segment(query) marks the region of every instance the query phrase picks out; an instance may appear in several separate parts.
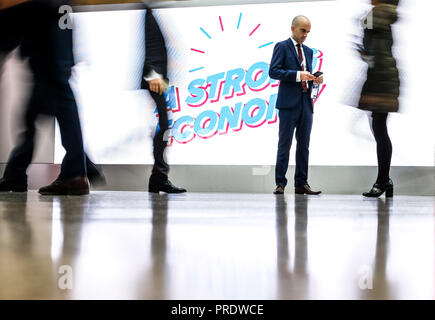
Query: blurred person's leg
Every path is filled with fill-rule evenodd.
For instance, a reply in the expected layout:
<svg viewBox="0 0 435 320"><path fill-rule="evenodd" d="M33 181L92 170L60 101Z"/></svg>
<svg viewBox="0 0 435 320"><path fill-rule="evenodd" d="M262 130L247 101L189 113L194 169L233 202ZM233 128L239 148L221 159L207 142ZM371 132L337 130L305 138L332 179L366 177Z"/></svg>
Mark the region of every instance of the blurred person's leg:
<svg viewBox="0 0 435 320"><path fill-rule="evenodd" d="M18 145L14 148L9 157L3 178L7 181L7 186L5 191L10 191L21 190L27 187L27 176L26 172L32 160L35 146L36 126L36 120L39 114L38 108L43 102L37 100L44 99L41 95L41 90L35 89L25 112L24 126L24 130L20 133ZM85 153L87 173L89 179L93 185L97 186L102 185L106 185L106 179L101 171L89 158ZM0 182L0 191L3 189Z"/></svg>
<svg viewBox="0 0 435 320"><path fill-rule="evenodd" d="M35 81L29 101L24 112L23 122L24 128L20 134L18 144L10 154L4 174L3 189L9 187L10 191L27 189L27 178L26 171L31 162L34 150L35 135L36 131L35 127L35 123L40 105L43 105L45 101L44 92L48 90L44 86L44 85ZM26 59L29 53L35 54L39 39L35 36L40 35L37 19L31 19L34 13L33 8L30 4L21 4L6 10L0 11L1 28L7 27L7 33L4 29L0 34L0 44L1 50L8 52L12 51L15 47L20 46L21 55ZM42 43L38 45L45 47ZM39 56L43 55L39 52Z"/></svg>
<svg viewBox="0 0 435 320"><path fill-rule="evenodd" d="M94 186L103 186L107 184L102 170L91 161L84 151L82 134L76 101L72 90L69 83L69 79L71 75L71 71L74 65L72 30L61 30L55 23L54 30L54 34L53 39L55 47L53 50L55 56L54 60L55 64L54 76L55 82L54 86L59 94L58 98L55 99L57 105L54 109L54 113L58 121L61 130L62 143L65 149L70 151L63 160L62 170L60 176L67 178L79 176L88 176L90 183ZM83 166L83 155L85 165Z"/></svg>
<svg viewBox="0 0 435 320"><path fill-rule="evenodd" d="M377 146L378 172L378 176L376 181L372 188L368 192L364 192L362 196L369 197L380 197L385 192L387 198L389 197L393 197L394 189L393 183L389 176L390 167L392 155L392 145L388 134L387 123L388 113L372 112L372 126L373 134L375 138Z"/></svg>
<svg viewBox="0 0 435 320"><path fill-rule="evenodd" d="M39 110L46 110L53 113L58 122L63 146L65 148L66 154L62 162L60 175L57 180L47 187L40 188L39 192L46 195L69 194L80 195L89 193L89 184L86 175L86 167L82 136L79 117L76 103L73 93L69 84L69 80L74 62L72 48L72 31L67 29L63 30L59 28L58 23L60 15L55 11L46 6L38 4L34 7L39 24L38 33L32 33L29 45L29 62L35 77L35 88L44 90L46 105L41 105Z"/></svg>
<svg viewBox="0 0 435 320"><path fill-rule="evenodd" d="M25 31L27 27L27 17L22 13L23 9L22 5L17 6L6 9L0 11L0 75L1 75L3 65L8 54L18 46L21 42ZM14 166L7 166L4 173L4 177L0 179L0 192L16 191L21 192L27 191L27 186L26 167L23 171L21 168L27 160L27 159L28 149L32 155L33 149L32 144L22 145L19 151L16 147L9 158L17 158L17 161ZM22 133L22 143L25 139L24 136L32 136L32 129L30 128ZM26 121L30 119L33 115L26 113ZM22 153L25 148L27 150Z"/></svg>
<svg viewBox="0 0 435 320"><path fill-rule="evenodd" d="M24 181L27 181L26 170L31 162L34 147L35 121L38 114L56 115L56 105L63 105L62 100L67 101L66 108L58 111L61 119L67 118L74 120L74 116L69 116L77 108L74 97L68 83L71 68L74 64L72 49L72 35L71 30L66 30L63 35L58 35L61 31L57 26L57 13L50 11L50 7L37 4L24 4L8 10L0 11L0 25L8 28L12 31L5 33L3 27L0 31L0 49L10 51L19 44L23 58L30 57L31 68L35 76L35 85L30 102L27 106L26 118L24 122L26 128L22 134L20 143L11 154L5 173L8 181L1 181L8 191L21 190ZM106 185L106 180L100 169L86 156L86 165L89 169L89 179L93 185ZM72 121L63 136L69 136L69 132L77 131L77 121ZM77 148L73 141L72 143L67 142L68 150L73 150L70 154L76 153ZM66 168L70 167L69 160L74 163L74 156L70 157L68 153ZM15 26L19 19L24 19L25 23L20 23ZM53 96L53 91L57 92L58 96Z"/></svg>
<svg viewBox="0 0 435 320"><path fill-rule="evenodd" d="M14 148L9 157L3 178L6 180L10 190L6 191L14 191L18 190L23 191L27 190L27 176L26 172L32 160L34 150L36 129L35 124L37 116L33 108L27 108L25 115L25 129L20 133L18 145ZM31 96L30 105L31 105L39 98L35 96Z"/></svg>
<svg viewBox="0 0 435 320"><path fill-rule="evenodd" d="M169 166L166 162L164 156L164 152L167 146L169 131L168 133L169 127L166 101L163 95L149 91L157 106L159 117L159 129L153 140L153 146L154 164L150 178L148 188L149 192L156 193L160 191L168 193L182 193L186 192L186 189L177 187L170 182L168 178Z"/></svg>
<svg viewBox="0 0 435 320"><path fill-rule="evenodd" d="M62 30L55 26L54 34L55 50L56 55L54 61L56 62L54 74L56 78L58 91L60 93L58 105L60 106L55 108L55 114L61 127L61 121L65 120L63 127L65 128L63 136L67 138L62 140L62 144L70 145L71 155L63 159L63 170L60 175L67 178L81 175L83 171L82 163L82 156L85 155L85 171L90 181L94 185L106 185L106 180L102 172L89 158L83 151L82 135L76 102L74 95L68 81L71 75L71 70L74 65L72 34L72 30Z"/></svg>
<svg viewBox="0 0 435 320"><path fill-rule="evenodd" d="M148 82L155 81L158 79L158 74L162 78L159 85L163 87L163 82L168 81L167 76L167 54L164 37L151 9L147 7L145 19L145 59L143 68L141 88L149 90L151 96L156 104L159 116L159 122L158 129L153 139L153 146L154 164L150 178L148 188L149 192L156 193L160 191L168 193L181 193L187 191L183 188L178 188L171 183L168 178L169 166L166 162L164 156L164 152L167 146L169 124L168 123L167 104L164 95L161 95L151 89Z"/></svg>
<svg viewBox="0 0 435 320"><path fill-rule="evenodd" d="M372 126L374 135L377 145L378 172L378 176L376 182L377 184L384 185L388 183L390 179L389 174L392 155L392 144L388 134L387 125L387 121L388 113L373 113L373 117Z"/></svg>
<svg viewBox="0 0 435 320"><path fill-rule="evenodd" d="M13 150L8 160L3 179L0 183L0 191L14 191L23 192L27 190L27 169L31 163L34 154L36 130L35 123L38 115L31 106L26 112L25 121L25 130L20 134L19 143ZM88 179L93 186L105 186L107 183L104 175L95 163L92 162L86 154L85 155ZM33 96L31 100L36 99Z"/></svg>
<svg viewBox="0 0 435 320"><path fill-rule="evenodd" d="M169 129L167 109L167 105L164 96L150 91L150 93L157 106L159 116L158 118L159 123L158 130L155 135L153 141L153 146L154 164L150 178L150 184L161 184L166 182L168 178L169 167L164 158L164 152L167 146L167 139L165 139L165 132L167 138L167 130Z"/></svg>

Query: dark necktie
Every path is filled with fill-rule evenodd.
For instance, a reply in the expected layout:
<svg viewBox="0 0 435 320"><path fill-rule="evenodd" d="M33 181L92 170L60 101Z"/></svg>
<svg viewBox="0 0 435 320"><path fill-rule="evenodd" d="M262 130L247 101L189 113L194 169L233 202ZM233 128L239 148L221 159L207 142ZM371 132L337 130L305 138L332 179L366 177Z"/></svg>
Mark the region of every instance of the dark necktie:
<svg viewBox="0 0 435 320"><path fill-rule="evenodd" d="M305 71L303 63L303 57L301 47L302 46L298 43L296 46L298 51L298 55L299 61L301 65L302 71ZM305 92L308 90L306 81L302 81L302 91Z"/></svg>

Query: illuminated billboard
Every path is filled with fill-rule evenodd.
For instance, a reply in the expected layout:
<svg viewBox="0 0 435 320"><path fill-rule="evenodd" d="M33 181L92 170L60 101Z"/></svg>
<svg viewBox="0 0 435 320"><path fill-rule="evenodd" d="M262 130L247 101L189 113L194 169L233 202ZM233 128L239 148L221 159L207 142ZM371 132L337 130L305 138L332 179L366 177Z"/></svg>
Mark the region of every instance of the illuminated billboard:
<svg viewBox="0 0 435 320"><path fill-rule="evenodd" d="M310 148L310 165L376 165L376 146L369 127L370 115L354 107L365 78L366 65L359 57L351 42L359 42L362 32L358 18L369 10L368 0L307 2L157 9L154 13L166 38L168 51L170 87L166 93L172 129L167 150L169 164L233 165L275 165L278 137L278 123L275 103L279 82L269 78L268 71L274 45L278 42L289 38L291 22L295 15L305 14L312 22L312 29L305 44L314 50L313 70L323 70L325 81L314 107L314 119ZM76 64L71 82L78 102L87 152L97 163L112 164L153 164L152 139L157 121L157 112L147 91L139 89L145 53L144 38L144 23L145 15L143 10L124 11L84 12L73 14ZM423 80L415 80L425 60L415 59L414 50L406 39L413 39L413 43L425 43L424 52L433 52L433 43L425 41L424 34L413 31L410 19L404 18L394 25L395 51L401 76L401 113L389 115L389 130L393 146L393 166L434 166L435 109L422 92ZM399 13L405 17L417 16L424 21L434 4L429 1L423 6L410 1L402 1ZM60 162L64 153L57 134L55 159ZM294 139L290 163L294 163L295 141Z"/></svg>

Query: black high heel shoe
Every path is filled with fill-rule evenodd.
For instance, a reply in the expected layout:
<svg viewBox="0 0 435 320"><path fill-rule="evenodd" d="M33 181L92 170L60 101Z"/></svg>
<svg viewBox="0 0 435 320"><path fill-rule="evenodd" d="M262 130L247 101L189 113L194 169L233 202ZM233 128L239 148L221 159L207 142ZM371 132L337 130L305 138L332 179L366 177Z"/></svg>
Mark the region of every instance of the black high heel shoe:
<svg viewBox="0 0 435 320"><path fill-rule="evenodd" d="M366 192L363 193L363 196L368 197L379 197L385 192L387 198L389 197L393 197L393 190L394 192L393 183L391 179L390 179L387 184L383 185L381 185L377 183L375 183L370 191Z"/></svg>

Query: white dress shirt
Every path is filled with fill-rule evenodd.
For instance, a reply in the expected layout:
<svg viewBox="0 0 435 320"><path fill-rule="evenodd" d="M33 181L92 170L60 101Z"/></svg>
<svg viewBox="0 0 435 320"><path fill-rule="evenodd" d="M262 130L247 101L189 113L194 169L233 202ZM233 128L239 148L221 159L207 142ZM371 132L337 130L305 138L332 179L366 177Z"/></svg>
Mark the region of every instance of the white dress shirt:
<svg viewBox="0 0 435 320"><path fill-rule="evenodd" d="M144 76L144 79L148 82L155 79L163 79L163 77L159 72L158 74L155 70L151 70L151 71L148 75Z"/></svg>

